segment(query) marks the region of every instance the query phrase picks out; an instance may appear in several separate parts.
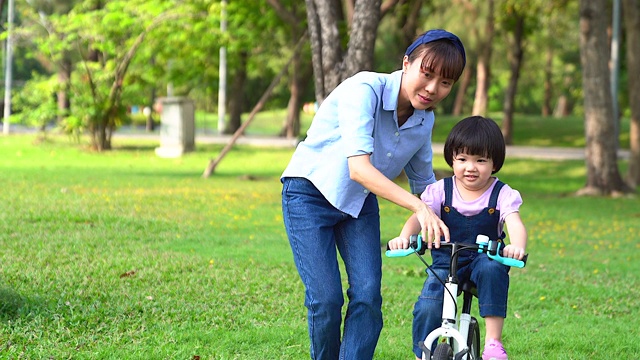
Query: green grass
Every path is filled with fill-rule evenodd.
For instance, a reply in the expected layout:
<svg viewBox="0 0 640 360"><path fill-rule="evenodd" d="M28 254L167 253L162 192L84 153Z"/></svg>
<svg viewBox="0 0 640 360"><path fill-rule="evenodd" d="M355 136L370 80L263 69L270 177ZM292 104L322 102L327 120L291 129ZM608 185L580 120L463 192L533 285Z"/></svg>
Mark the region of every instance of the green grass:
<svg viewBox="0 0 640 360"><path fill-rule="evenodd" d="M178 159L161 159L154 155L155 142L114 140L114 151L98 155L57 135L37 144L33 135L0 136L0 172L2 181L0 223L0 359L194 359L308 359L308 344L302 287L293 264L280 213L280 175L293 150L237 147L223 159L211 179L200 178L209 160L220 152L221 146L199 146L197 151ZM504 341L512 359L571 359L640 358L633 322L640 303L638 281L640 250L640 201L636 198L585 198L572 196L584 183L584 162L508 160L498 176L523 193L522 217L530 232L529 263L525 269L513 269ZM375 359L409 359L410 355L411 309L423 282L423 269L416 257L383 260L384 326ZM382 241L397 235L409 212L381 200ZM436 159L436 166L445 168L444 160Z"/></svg>

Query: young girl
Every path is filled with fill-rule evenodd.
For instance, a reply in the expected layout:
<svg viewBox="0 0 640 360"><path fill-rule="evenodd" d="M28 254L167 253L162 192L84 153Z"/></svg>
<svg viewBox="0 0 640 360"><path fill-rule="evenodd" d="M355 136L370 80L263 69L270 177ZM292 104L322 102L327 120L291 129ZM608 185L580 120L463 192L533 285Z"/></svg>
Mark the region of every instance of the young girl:
<svg viewBox="0 0 640 360"><path fill-rule="evenodd" d="M464 69L465 61L464 47L458 37L444 30L431 30L419 36L407 50L402 61L402 69L389 74L361 72L341 83L321 104L304 141L299 144L282 176L282 206L284 222L298 272L305 288L311 359L372 359L382 326L380 225L377 195L415 213L415 218L423 230L423 238L449 238L448 228L416 195L435 181L432 165L431 133L434 122L433 108L448 95ZM338 252L343 260L349 285L347 290L348 302L342 335L342 308L344 301L340 270L338 264ZM404 169L409 180L413 195L392 181Z"/></svg>
<svg viewBox="0 0 640 360"><path fill-rule="evenodd" d="M475 116L464 119L454 126L445 143L444 153L445 159L452 168L455 176L446 178L428 186L421 198L444 222L449 229L451 242L474 243L478 234L486 235L493 239L504 238L503 227L505 223L509 233L510 243L504 247L503 256L521 260L526 252L527 232L518 212L522 202L520 193L492 176L501 169L505 158L505 143L500 128L492 119ZM509 280L509 267L490 260L486 254L464 252L459 255L458 275L461 281L469 278L477 285L480 315L485 318L486 335L483 359L507 360L507 355L501 342L503 325L506 314ZM439 249L440 239L435 239L434 244L429 244L433 262L421 294L414 307L413 334L413 350L419 360L423 354L420 345L429 333L441 325L444 287L432 273L443 279L447 277L450 258L445 249ZM411 216L405 224L399 237L392 239L388 245L390 249L406 249L409 245L408 237L421 231L421 226L415 216ZM435 343L430 349L435 349Z"/></svg>

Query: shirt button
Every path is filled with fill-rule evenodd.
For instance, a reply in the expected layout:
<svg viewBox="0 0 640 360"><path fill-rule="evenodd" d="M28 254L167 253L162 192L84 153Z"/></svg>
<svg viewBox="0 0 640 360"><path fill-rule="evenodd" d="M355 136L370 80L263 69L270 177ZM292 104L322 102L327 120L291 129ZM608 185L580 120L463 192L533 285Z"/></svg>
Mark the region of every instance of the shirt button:
<svg viewBox="0 0 640 360"><path fill-rule="evenodd" d="M399 136L399 132L395 132L395 134L394 134L396 137Z"/></svg>
<svg viewBox="0 0 640 360"><path fill-rule="evenodd" d="M387 157L391 158L392 156L392 154L391 153L387 153Z"/></svg>
<svg viewBox="0 0 640 360"><path fill-rule="evenodd" d="M364 194L368 194L369 192L366 188L364 191Z"/></svg>

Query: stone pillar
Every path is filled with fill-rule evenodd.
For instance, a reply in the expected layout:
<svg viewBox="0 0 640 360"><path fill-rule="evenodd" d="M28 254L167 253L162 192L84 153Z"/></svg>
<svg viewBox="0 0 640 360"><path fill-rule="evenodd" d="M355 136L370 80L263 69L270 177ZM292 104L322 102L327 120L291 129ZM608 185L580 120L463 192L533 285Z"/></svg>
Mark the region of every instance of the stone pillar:
<svg viewBox="0 0 640 360"><path fill-rule="evenodd" d="M160 147L155 149L156 155L167 158L181 157L184 153L195 150L195 107L193 101L185 97L167 97L160 99L161 109Z"/></svg>

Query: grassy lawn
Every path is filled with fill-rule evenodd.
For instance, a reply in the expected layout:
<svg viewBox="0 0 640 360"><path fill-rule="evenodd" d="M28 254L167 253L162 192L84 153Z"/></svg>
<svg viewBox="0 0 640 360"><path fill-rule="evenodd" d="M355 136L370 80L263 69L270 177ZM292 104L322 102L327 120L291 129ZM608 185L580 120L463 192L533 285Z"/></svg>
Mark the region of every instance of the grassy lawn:
<svg viewBox="0 0 640 360"><path fill-rule="evenodd" d="M178 159L161 159L154 155L155 142L114 140L115 151L103 154L92 153L62 137L53 136L37 144L33 135L0 136L0 205L0 359L308 359L308 344L303 289L294 266L282 224L279 176L291 155L292 149L233 148L209 179L200 178L209 160L220 152L221 146L199 146L197 151ZM513 359L640 359L636 330L631 324L640 305L638 281L640 250L640 201L636 198L579 198L571 195L584 184L585 169L583 161L508 160L498 176L524 195L522 217L530 232L529 263L525 269L513 269L504 343ZM399 259L383 259L384 326L375 359L410 359L411 310L425 277L421 264L415 256ZM398 234L409 212L381 200L383 241ZM564 146L576 145L576 139L567 139ZM437 159L436 166L445 169L444 160Z"/></svg>

